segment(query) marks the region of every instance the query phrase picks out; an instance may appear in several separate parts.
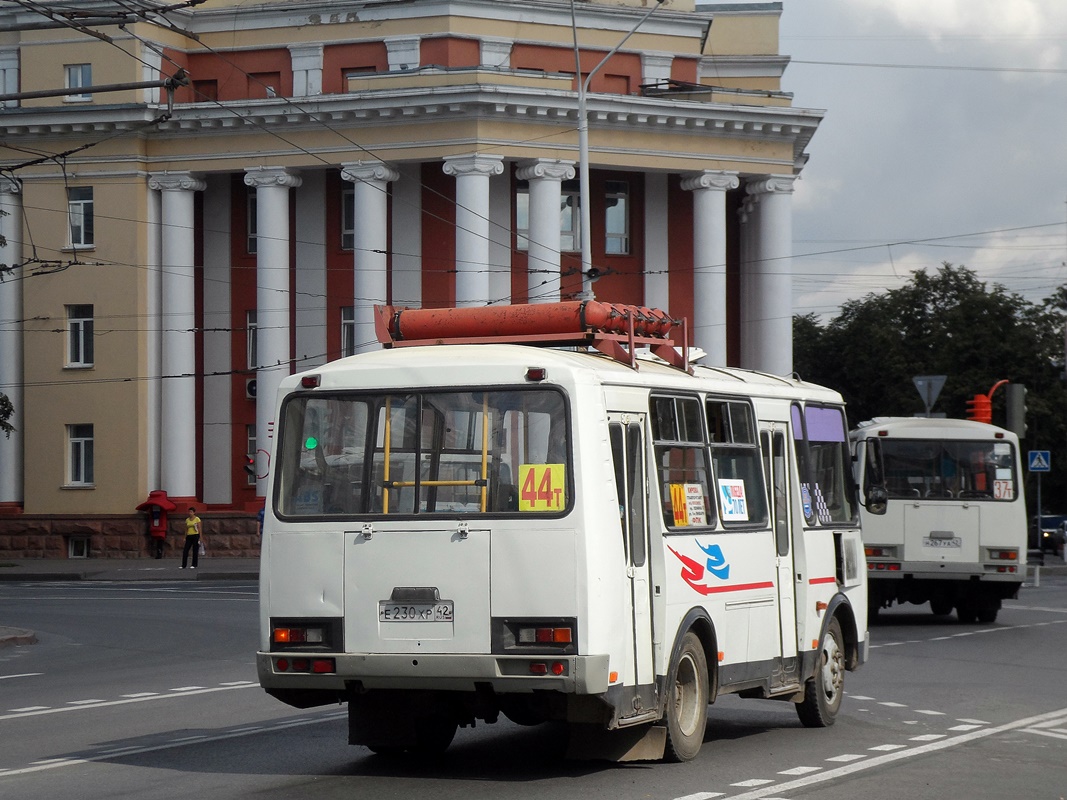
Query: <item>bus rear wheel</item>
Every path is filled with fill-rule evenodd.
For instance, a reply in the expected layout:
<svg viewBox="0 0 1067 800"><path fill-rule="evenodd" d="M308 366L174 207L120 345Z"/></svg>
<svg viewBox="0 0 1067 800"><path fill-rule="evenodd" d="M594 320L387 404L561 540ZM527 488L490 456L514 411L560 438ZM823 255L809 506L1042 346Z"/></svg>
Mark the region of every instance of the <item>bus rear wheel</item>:
<svg viewBox="0 0 1067 800"><path fill-rule="evenodd" d="M669 693L665 717L667 730L665 757L668 761L679 762L689 761L696 756L703 742L707 721L707 711L709 700L709 681L707 661L701 641L695 633L689 631L684 636L677 656L671 667L667 683Z"/></svg>
<svg viewBox="0 0 1067 800"><path fill-rule="evenodd" d="M834 723L843 698L843 691L845 668L845 660L841 628L837 618L832 618L820 644L819 665L815 675L807 681L803 700L795 705L799 719L807 727L828 727Z"/></svg>

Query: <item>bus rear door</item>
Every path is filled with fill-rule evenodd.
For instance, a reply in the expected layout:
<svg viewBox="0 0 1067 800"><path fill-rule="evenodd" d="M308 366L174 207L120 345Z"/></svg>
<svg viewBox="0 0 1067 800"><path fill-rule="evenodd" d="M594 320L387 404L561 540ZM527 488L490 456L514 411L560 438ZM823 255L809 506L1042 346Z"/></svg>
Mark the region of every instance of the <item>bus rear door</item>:
<svg viewBox="0 0 1067 800"><path fill-rule="evenodd" d="M653 640L650 586L650 578L644 431L644 414L609 414L609 432L618 496L620 523L626 555L626 568L630 589L632 615L633 679L636 686L649 686L654 683Z"/></svg>

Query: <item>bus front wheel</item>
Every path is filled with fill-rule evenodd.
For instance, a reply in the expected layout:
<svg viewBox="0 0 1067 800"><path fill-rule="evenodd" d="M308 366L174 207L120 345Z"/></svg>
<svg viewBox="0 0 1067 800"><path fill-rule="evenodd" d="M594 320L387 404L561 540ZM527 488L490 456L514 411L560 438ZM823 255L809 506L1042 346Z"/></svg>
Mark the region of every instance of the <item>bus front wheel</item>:
<svg viewBox="0 0 1067 800"><path fill-rule="evenodd" d="M709 700L709 682L707 661L701 641L695 633L690 631L685 634L677 657L671 667L667 685L669 693L666 711L667 734L665 749L665 758L670 761L679 762L689 761L697 755L702 744L707 721L707 711Z"/></svg>
<svg viewBox="0 0 1067 800"><path fill-rule="evenodd" d="M814 676L808 680L805 686L804 699L795 705L801 723L807 727L827 727L833 724L842 701L845 669L845 660L842 632L837 618L832 618L822 639L818 659L818 668Z"/></svg>

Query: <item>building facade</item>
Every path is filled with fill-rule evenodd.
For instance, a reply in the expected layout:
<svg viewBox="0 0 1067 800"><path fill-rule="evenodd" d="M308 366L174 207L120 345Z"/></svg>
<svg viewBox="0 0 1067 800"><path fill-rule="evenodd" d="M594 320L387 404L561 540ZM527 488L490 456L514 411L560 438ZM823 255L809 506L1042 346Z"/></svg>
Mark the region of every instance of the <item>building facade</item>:
<svg viewBox="0 0 1067 800"><path fill-rule="evenodd" d="M275 390L282 376L378 345L373 330L373 304L444 307L586 298L662 308L689 321L691 343L707 352L704 361L786 374L791 371L791 194L822 111L796 108L780 83L789 59L777 52L781 3L710 4L668 0L658 7L619 0L412 0L261 2L206 0L170 12L109 25L113 2L65 3L82 11L77 24L48 26L20 7L0 9L0 185L0 389L14 404L14 435L0 439L0 520L33 515L68 520L129 514L154 488L218 512L253 513L264 495ZM583 266L579 117L587 119L590 261Z"/></svg>

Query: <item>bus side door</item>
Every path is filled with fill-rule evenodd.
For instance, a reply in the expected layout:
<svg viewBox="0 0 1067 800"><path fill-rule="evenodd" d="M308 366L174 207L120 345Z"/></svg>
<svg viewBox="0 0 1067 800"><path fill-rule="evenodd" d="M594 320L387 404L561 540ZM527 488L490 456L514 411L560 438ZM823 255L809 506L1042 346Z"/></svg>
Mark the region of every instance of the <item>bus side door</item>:
<svg viewBox="0 0 1067 800"><path fill-rule="evenodd" d="M609 434L618 494L620 523L626 555L626 568L631 594L634 679L637 686L647 686L654 683L653 638L650 589L651 581L649 558L649 530L647 514L647 490L645 461L644 414L609 414Z"/></svg>
<svg viewBox="0 0 1067 800"><path fill-rule="evenodd" d="M760 439L768 488L770 510L775 536L781 646L782 659L797 657L797 635L796 600L790 507L790 488L793 484L789 474L789 460L785 424L761 425Z"/></svg>

